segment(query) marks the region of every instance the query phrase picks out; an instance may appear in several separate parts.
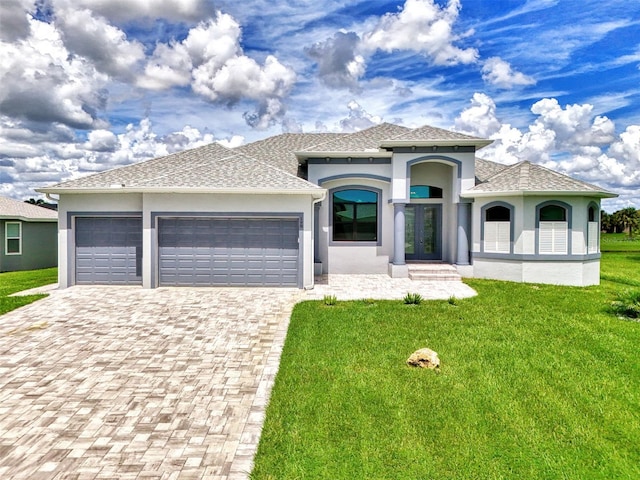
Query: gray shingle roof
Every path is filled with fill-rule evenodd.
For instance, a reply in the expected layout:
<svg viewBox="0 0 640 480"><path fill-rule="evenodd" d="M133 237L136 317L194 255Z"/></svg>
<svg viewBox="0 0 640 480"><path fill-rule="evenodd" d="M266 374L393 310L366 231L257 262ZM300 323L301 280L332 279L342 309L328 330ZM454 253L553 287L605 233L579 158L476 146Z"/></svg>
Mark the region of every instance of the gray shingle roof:
<svg viewBox="0 0 640 480"><path fill-rule="evenodd" d="M395 137L387 139L385 140L396 141L436 141L441 140L446 141L450 140L471 141L475 141L486 140L480 138L426 125L422 127L410 130Z"/></svg>
<svg viewBox="0 0 640 480"><path fill-rule="evenodd" d="M0 197L0 218L7 219L19 219L37 221L53 221L57 220L58 216L57 212L49 209L20 201L5 197Z"/></svg>
<svg viewBox="0 0 640 480"><path fill-rule="evenodd" d="M383 123L361 131L346 135L341 136L332 141L301 150L305 152L350 152L354 153L359 152L375 152L379 150L380 146L383 141L411 131L409 128L387 123Z"/></svg>
<svg viewBox="0 0 640 480"><path fill-rule="evenodd" d="M468 191L466 194L483 193L542 193L546 192L591 193L597 196L615 196L615 194L595 185L575 179L566 175L559 173L528 161L524 161L502 169Z"/></svg>
<svg viewBox="0 0 640 480"><path fill-rule="evenodd" d="M475 160L475 170L476 184L487 181L487 179L506 168L509 167L506 165L476 157Z"/></svg>
<svg viewBox="0 0 640 480"><path fill-rule="evenodd" d="M214 143L205 146L114 169L58 184L41 190L53 192L69 190L125 188L133 190L154 189L195 189L208 190L227 189L259 191L308 190L319 190L321 188L294 175Z"/></svg>
<svg viewBox="0 0 640 480"><path fill-rule="evenodd" d="M287 133L270 137L235 148L234 150L274 166L295 175L298 173L298 161L294 152L302 150L336 140L349 134L323 133L302 133L298 134L292 133Z"/></svg>

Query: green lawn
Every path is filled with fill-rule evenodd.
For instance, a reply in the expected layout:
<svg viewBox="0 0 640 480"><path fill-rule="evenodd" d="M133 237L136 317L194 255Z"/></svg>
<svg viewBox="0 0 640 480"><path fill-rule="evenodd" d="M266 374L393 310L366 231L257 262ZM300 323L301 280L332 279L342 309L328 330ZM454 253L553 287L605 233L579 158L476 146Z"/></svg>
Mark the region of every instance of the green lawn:
<svg viewBox="0 0 640 480"><path fill-rule="evenodd" d="M42 294L14 297L9 297L10 294L45 285L57 282L57 268L43 269L30 271L12 272L0 273L0 315L25 305L47 296Z"/></svg>
<svg viewBox="0 0 640 480"><path fill-rule="evenodd" d="M467 281L480 295L456 304L440 301L410 306L397 302L339 302L335 307L307 301L295 307L258 452L252 479L537 479L541 478L590 479L640 479L640 323L614 317L608 307L618 291L640 284L640 253L613 253L603 255L601 287L577 288L475 280ZM439 353L442 364L440 373L409 368L404 362L414 350L428 346Z"/></svg>
<svg viewBox="0 0 640 480"><path fill-rule="evenodd" d="M628 252L631 251L640 252L640 235L636 235L630 239L627 233L621 233L617 234L601 234L601 252L619 252L624 251Z"/></svg>

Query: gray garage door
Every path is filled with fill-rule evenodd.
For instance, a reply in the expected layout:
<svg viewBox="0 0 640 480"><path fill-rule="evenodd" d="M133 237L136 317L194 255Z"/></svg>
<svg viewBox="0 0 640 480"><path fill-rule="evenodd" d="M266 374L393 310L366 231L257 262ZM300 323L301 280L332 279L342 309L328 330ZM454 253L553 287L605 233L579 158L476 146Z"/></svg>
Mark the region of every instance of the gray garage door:
<svg viewBox="0 0 640 480"><path fill-rule="evenodd" d="M159 218L159 285L196 286L299 286L298 238L299 234L298 219L258 218Z"/></svg>
<svg viewBox="0 0 640 480"><path fill-rule="evenodd" d="M124 285L141 284L142 222L141 218L93 217L80 217L75 219L75 244L76 248L75 263L76 284L111 284Z"/></svg>

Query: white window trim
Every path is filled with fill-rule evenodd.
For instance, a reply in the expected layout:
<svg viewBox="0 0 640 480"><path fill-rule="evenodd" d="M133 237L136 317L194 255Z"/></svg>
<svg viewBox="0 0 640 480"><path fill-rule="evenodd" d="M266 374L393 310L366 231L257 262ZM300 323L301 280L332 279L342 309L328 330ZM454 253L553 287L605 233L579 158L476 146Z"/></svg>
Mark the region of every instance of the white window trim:
<svg viewBox="0 0 640 480"><path fill-rule="evenodd" d="M5 255L9 256L12 255L22 255L22 222L8 221L5 224ZM9 225L18 225L19 231L19 237L9 237L8 231L9 229ZM10 252L8 247L9 243L9 240L15 240L18 239L18 252Z"/></svg>

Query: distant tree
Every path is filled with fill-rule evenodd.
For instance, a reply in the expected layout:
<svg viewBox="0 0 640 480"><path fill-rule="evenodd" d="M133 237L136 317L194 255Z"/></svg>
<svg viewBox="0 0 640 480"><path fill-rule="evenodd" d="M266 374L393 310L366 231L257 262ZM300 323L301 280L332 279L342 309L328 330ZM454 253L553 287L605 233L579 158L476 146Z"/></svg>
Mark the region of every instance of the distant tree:
<svg viewBox="0 0 640 480"><path fill-rule="evenodd" d="M30 199L25 201L25 203L29 203L30 204L39 206L43 206L45 203L43 199L38 199L30 198Z"/></svg>
<svg viewBox="0 0 640 480"><path fill-rule="evenodd" d="M603 210L601 210L601 230L607 233L613 233L614 231L614 226L613 222L612 215Z"/></svg>
<svg viewBox="0 0 640 480"><path fill-rule="evenodd" d="M628 207L617 212L615 212L619 214L620 221L623 226L623 231L628 231L629 238L633 237L634 230L637 230L640 224L640 215L638 211L633 207Z"/></svg>

